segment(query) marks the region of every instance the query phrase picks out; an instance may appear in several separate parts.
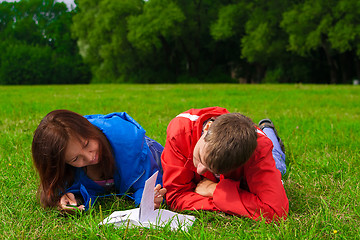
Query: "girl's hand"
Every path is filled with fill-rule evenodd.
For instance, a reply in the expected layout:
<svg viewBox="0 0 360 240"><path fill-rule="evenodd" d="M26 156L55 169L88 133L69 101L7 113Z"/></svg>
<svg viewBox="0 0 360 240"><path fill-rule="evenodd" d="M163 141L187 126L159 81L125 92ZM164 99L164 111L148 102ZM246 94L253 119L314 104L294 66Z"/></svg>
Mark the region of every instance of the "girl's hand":
<svg viewBox="0 0 360 240"><path fill-rule="evenodd" d="M159 183L154 189L155 194L154 199L154 209L158 209L159 208L161 203L162 203L163 199L164 196L167 191L166 188L161 188L161 186Z"/></svg>
<svg viewBox="0 0 360 240"><path fill-rule="evenodd" d="M76 210L85 210L85 206L83 205L79 205L78 207L77 202L75 196L73 193L65 193L60 199L59 204L60 210L63 210L69 212Z"/></svg>

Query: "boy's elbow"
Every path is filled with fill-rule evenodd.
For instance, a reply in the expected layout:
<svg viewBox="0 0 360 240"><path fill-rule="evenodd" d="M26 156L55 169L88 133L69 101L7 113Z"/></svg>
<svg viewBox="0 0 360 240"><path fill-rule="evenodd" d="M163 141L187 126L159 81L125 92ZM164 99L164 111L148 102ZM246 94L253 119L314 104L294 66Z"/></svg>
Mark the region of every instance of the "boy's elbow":
<svg viewBox="0 0 360 240"><path fill-rule="evenodd" d="M287 198L286 197L281 201L277 202L275 205L271 206L269 206L271 209L272 214L268 218L275 221L286 220L288 215L289 209L289 202Z"/></svg>
<svg viewBox="0 0 360 240"><path fill-rule="evenodd" d="M288 215L288 206L287 208L286 206L276 210L275 209L271 209L267 214L263 215L263 216L266 220L267 223L274 222L272 221L278 222L276 221L286 220Z"/></svg>

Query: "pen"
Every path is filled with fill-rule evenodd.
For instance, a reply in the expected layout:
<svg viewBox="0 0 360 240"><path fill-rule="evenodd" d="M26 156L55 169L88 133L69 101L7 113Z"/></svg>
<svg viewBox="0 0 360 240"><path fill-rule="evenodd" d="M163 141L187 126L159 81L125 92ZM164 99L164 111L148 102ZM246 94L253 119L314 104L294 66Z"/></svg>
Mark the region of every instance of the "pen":
<svg viewBox="0 0 360 240"><path fill-rule="evenodd" d="M65 206L69 207L73 207L77 208L79 206L75 205L68 204Z"/></svg>

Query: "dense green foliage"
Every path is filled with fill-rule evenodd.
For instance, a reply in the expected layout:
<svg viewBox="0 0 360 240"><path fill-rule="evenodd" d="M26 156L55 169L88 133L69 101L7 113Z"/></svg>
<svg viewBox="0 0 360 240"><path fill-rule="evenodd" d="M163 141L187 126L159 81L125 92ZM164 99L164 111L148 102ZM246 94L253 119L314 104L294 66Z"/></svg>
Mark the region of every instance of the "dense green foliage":
<svg viewBox="0 0 360 240"><path fill-rule="evenodd" d="M69 11L64 3L58 3L53 0L23 0L19 2L1 2L0 7L0 84L40 84L63 83L86 83L90 81L91 76L89 68L84 63L78 52L78 48L75 40L71 38L70 27L72 23L72 17L76 10Z"/></svg>
<svg viewBox="0 0 360 240"><path fill-rule="evenodd" d="M215 0L197 0L193 1L175 0L153 0L145 1L115 0L78 0L78 6L80 10L74 17L73 33L79 40L82 55L91 66L97 82L178 82L195 81L218 82L231 81L230 77L241 82L305 82L328 83L349 83L360 75L359 57L360 53L358 49L360 32L359 23L360 4L353 0L335 0L331 1L313 0L292 1L288 0L237 0L233 1Z"/></svg>
<svg viewBox="0 0 360 240"><path fill-rule="evenodd" d="M0 177L0 236L4 239L359 239L358 229L360 224L360 187L359 183L360 161L359 143L360 119L360 88L356 86L310 85L256 85L222 84L212 85L204 84L174 85L126 85L97 85L31 86L0 86L0 167L2 171ZM190 108L200 108L210 106L220 106L228 108L232 112L241 112L252 118L256 122L265 117L273 120L286 147L288 171L283 179L286 192L290 202L290 210L288 219L282 222L269 224L219 213L205 212L186 212L196 216L197 220L189 233L166 229L115 229L111 226L98 227L98 223L113 211L126 209L134 207L131 201L115 197L97 202L92 210L83 214L66 217L62 216L55 210L43 210L36 199L36 192L39 180L31 161L31 143L34 130L47 112L56 109L68 109L84 114L108 113L116 111L126 111L147 130L147 135L164 144L166 135L166 128L170 120L181 112Z"/></svg>
<svg viewBox="0 0 360 240"><path fill-rule="evenodd" d="M355 79L360 79L360 3L356 0L228 0L76 0L76 9L68 10L65 4L49 0L22 0L15 3L1 2L0 8L0 84L78 83L85 83L90 81L94 83L169 83L192 82L291 83L350 83Z"/></svg>

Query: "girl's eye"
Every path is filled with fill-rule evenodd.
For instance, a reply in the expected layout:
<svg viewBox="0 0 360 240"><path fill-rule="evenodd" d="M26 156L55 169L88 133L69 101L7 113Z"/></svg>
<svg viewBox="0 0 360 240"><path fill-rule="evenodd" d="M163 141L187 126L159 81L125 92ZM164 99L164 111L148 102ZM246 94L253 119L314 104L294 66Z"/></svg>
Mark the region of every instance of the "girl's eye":
<svg viewBox="0 0 360 240"><path fill-rule="evenodd" d="M72 162L76 162L78 160L78 156L76 156L73 160Z"/></svg>
<svg viewBox="0 0 360 240"><path fill-rule="evenodd" d="M89 140L86 140L84 143L84 147L87 147L89 143Z"/></svg>

